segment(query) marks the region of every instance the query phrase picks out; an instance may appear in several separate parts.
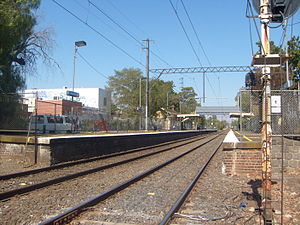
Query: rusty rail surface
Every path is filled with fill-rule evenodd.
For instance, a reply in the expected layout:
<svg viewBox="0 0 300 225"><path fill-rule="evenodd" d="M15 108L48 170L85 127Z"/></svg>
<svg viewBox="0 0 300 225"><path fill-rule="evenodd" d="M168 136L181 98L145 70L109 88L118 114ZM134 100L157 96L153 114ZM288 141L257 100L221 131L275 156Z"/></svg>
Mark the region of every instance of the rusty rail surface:
<svg viewBox="0 0 300 225"><path fill-rule="evenodd" d="M222 145L222 141L218 146L213 152L209 158L204 165L200 168L198 172L192 181L186 188L182 194L178 199L176 202L163 219L160 223L159 225L163 225L168 224L174 214L175 213L179 210L189 194L192 190L195 185L212 159L221 146Z"/></svg>
<svg viewBox="0 0 300 225"><path fill-rule="evenodd" d="M60 214L41 223L40 225L57 225L66 224L70 222L73 218L77 216L87 208L93 206L117 193L140 180L152 174L156 171L168 165L177 160L201 147L214 140L222 134L218 134L218 135L201 144L200 144L185 152L163 163L144 172L118 185L113 188L101 193L93 198L84 202L79 205L72 208Z"/></svg>
<svg viewBox="0 0 300 225"><path fill-rule="evenodd" d="M172 150L175 147L180 147L190 143L192 143L202 139L207 138L207 136L201 136L203 137L194 138L194 139L184 143L179 144L175 146L169 147L165 149L135 157L117 162L118 163L113 163L102 166L87 170L56 178L43 182L20 188L0 193L0 200L4 200L14 196L17 195L26 193L42 188L52 185L67 181L73 179L78 178L78 177L90 174L121 165L137 160L144 158L149 157L153 155ZM107 156L105 158L113 157L114 156L128 154L133 152L142 151L146 149L137 149L139 150L134 150L129 152L125 152L113 155ZM169 145L171 143L166 143L168 144L161 144L160 147L165 145ZM43 168L42 169L38 169L34 172L37 173L36 171L42 170ZM86 160L89 161L94 161L94 159L90 159L92 160ZM44 169L53 169L48 167ZM76 164L75 165L80 163L74 162ZM60 165L57 167L60 168ZM159 146L154 146L157 147ZM69 163L72 164L74 163ZM46 171L48 170L43 170Z"/></svg>

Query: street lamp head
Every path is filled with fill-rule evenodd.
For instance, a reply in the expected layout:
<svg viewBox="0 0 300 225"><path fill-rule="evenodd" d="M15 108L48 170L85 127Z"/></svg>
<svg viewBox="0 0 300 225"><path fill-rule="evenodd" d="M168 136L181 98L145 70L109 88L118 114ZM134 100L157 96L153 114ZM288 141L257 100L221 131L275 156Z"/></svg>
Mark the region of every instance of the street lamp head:
<svg viewBox="0 0 300 225"><path fill-rule="evenodd" d="M75 46L79 47L86 46L87 45L85 41L76 41L75 44Z"/></svg>

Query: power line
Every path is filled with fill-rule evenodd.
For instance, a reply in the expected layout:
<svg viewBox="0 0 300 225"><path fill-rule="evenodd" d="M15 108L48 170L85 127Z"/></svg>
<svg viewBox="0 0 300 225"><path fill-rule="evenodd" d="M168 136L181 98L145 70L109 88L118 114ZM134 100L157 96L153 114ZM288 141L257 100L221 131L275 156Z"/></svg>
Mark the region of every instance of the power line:
<svg viewBox="0 0 300 225"><path fill-rule="evenodd" d="M87 64L88 65L96 72L100 75L104 77L109 80L110 78L106 76L95 68L89 61L78 52L77 53ZM123 88L129 88L125 86L123 86L125 85L115 83L115 85Z"/></svg>
<svg viewBox="0 0 300 225"><path fill-rule="evenodd" d="M128 31L126 29L113 19L106 13L96 5L92 2L89 0L88 1L89 3L101 13L117 26L128 35L138 43L141 45L143 44L137 39Z"/></svg>
<svg viewBox="0 0 300 225"><path fill-rule="evenodd" d="M142 66L144 67L146 66L134 57L131 55L126 51L116 44L111 40L104 35L96 29L86 22L84 21L75 14L66 8L55 0L52 0L53 2L61 8L63 9L78 20L85 25L91 29L100 36L116 48L118 49L133 60Z"/></svg>
<svg viewBox="0 0 300 225"><path fill-rule="evenodd" d="M91 9L92 7L90 3L88 4L88 8L83 5L82 2L78 2L82 0L73 0L73 2L80 6L83 9L87 12L87 14L86 18L85 23L87 23L90 16L91 15L92 15L98 20L106 26L111 30L112 30L121 35L121 33L117 30L110 24L104 22L102 18L101 18L97 15L95 13L91 12Z"/></svg>
<svg viewBox="0 0 300 225"><path fill-rule="evenodd" d="M116 10L128 21L139 30L146 36L151 36L148 34L141 28L137 25L128 17L114 4L113 3L111 0L105 0Z"/></svg>
<svg viewBox="0 0 300 225"><path fill-rule="evenodd" d="M107 79L108 79L110 78L104 75L104 74L100 72L92 65L91 64L89 61L78 52L77 53L87 64L88 65L96 72L100 75L106 78Z"/></svg>
<svg viewBox="0 0 300 225"><path fill-rule="evenodd" d="M206 53L200 40L197 32L191 19L187 10L183 1L184 0L181 0L182 5L187 16L192 28L198 42L198 43L200 46L208 62L209 66L212 66L210 61ZM217 97L213 88L208 77L205 78L207 79L210 86L215 96ZM219 77L215 74L215 75L217 78ZM219 82L219 79L218 80ZM219 85L220 87L220 84Z"/></svg>
<svg viewBox="0 0 300 225"><path fill-rule="evenodd" d="M197 39L198 43L200 46L204 55L208 62L211 67L211 65L210 61L206 53L200 40L197 32L191 19L187 10L183 1L184 0L181 0L181 2L183 6L185 12L192 27L194 33Z"/></svg>
<svg viewBox="0 0 300 225"><path fill-rule="evenodd" d="M181 26L181 27L185 34L186 38L187 38L190 45L197 59L199 64L200 64L201 67L202 65L202 64L198 56L192 43L187 33L181 20L176 9L175 8L171 0L169 0L170 3L177 18Z"/></svg>
<svg viewBox="0 0 300 225"><path fill-rule="evenodd" d="M135 41L140 45L142 45L142 47L146 47L139 41L141 40L139 40L132 34L121 25L117 22L111 17L96 5L89 0L87 1L93 6L101 13L105 16L112 22L128 35ZM166 65L170 66L170 64L169 64L159 56L155 53L153 51L149 51L160 60L166 64Z"/></svg>
<svg viewBox="0 0 300 225"><path fill-rule="evenodd" d="M252 33L251 22L249 18L248 22L249 20L249 32L250 38L251 52L252 53L251 56L255 55L254 54L253 40L252 35L253 37Z"/></svg>
<svg viewBox="0 0 300 225"><path fill-rule="evenodd" d="M265 50L263 45L262 44L264 42L262 42L259 30L257 26L257 24L255 20L255 18L252 7L250 0L247 0L246 16L247 17L250 19L251 17L253 20L253 22L255 26L257 35L258 35L259 40L261 44L261 45L262 54L265 55ZM251 16L248 16L248 9L250 9Z"/></svg>

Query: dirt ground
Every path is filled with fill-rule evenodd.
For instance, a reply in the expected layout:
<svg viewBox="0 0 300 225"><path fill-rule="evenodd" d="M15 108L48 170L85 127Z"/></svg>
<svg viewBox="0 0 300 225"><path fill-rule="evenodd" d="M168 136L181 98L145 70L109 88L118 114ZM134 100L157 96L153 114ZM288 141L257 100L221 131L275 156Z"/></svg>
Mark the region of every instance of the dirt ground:
<svg viewBox="0 0 300 225"><path fill-rule="evenodd" d="M283 224L292 224L290 225L300 224L300 167L299 169L289 170L284 172L283 200ZM7 158L0 158L0 175L11 173L19 172L38 168L38 166L28 164L20 160L16 162ZM251 184L248 181L247 185L252 187L252 194L246 197L250 201L246 201L247 205L244 209L248 215L257 215L256 209L259 201L253 198L255 195L255 191L258 194L262 192L260 187L261 183L259 179L255 179L247 178L246 180L250 180ZM280 199L281 182L274 182L272 189L272 199ZM232 188L232 192L235 188L234 185L238 186L236 188L240 188L241 184L244 183L245 178L234 177L235 182L231 182L233 178L227 178L223 177L229 181L231 180L229 188ZM274 209L274 216L279 223L281 219L280 208L281 210L281 202L275 202L271 204ZM257 216L254 216L257 218L251 222L245 224L264 224L259 221Z"/></svg>

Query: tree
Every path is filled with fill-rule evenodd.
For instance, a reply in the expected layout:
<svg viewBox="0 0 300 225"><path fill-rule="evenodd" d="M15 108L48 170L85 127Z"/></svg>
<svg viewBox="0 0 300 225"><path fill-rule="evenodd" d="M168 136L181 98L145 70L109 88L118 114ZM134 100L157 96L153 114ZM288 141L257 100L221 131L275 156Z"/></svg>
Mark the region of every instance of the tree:
<svg viewBox="0 0 300 225"><path fill-rule="evenodd" d="M285 53L285 51L279 47L275 45L274 41L270 41L270 53L273 54L281 54ZM262 50L261 43L262 42L258 42L256 43L259 49L260 50L256 53L260 55L262 54L261 48Z"/></svg>
<svg viewBox="0 0 300 225"><path fill-rule="evenodd" d="M296 37L294 35L290 41L288 41L288 50L290 55L291 53L292 57L289 61L292 73L292 76L295 81L298 82L300 81L300 36Z"/></svg>
<svg viewBox="0 0 300 225"><path fill-rule="evenodd" d="M197 95L192 87L183 87L181 90L181 92L179 92L181 113L194 113L197 105L196 97Z"/></svg>
<svg viewBox="0 0 300 225"><path fill-rule="evenodd" d="M129 69L126 68L120 71L115 71L114 75L109 77L108 86L112 91L115 110L120 112L127 117L132 116L136 116L145 112L143 111L136 110L139 108L140 88L140 81L141 83L141 102L142 108L145 109L145 91L146 81L140 69L131 68ZM166 108L167 104L171 107L175 107L176 103L176 94L173 89L174 85L173 82L165 82L161 80L157 79L151 79L149 82L150 95L149 97L150 113L149 117L154 117L157 111L161 110L161 108Z"/></svg>
<svg viewBox="0 0 300 225"><path fill-rule="evenodd" d="M300 37L295 37L294 35L290 41L288 41L288 51L291 56L289 60L290 66L289 70L293 72L292 73L291 78L297 82L299 82L300 78ZM280 89L282 86L286 81L285 70L287 70L283 67L274 67L276 68L271 68L271 88L274 89ZM256 90L262 90L263 86L263 85L261 81L262 74L260 69L253 74L249 73L246 76L246 87L247 85L251 86L251 89ZM285 54L285 50L275 45L273 41L270 41L270 50L271 54ZM261 43L257 42L256 44L258 45L259 49L261 49ZM259 50L256 54L261 54L261 50ZM248 85L251 84L253 85Z"/></svg>
<svg viewBox="0 0 300 225"><path fill-rule="evenodd" d="M108 83L109 87L112 91L114 108L117 111L119 111L128 116L136 115L138 114L137 109L139 105L139 89L140 81L143 77L141 70L133 68L129 69L125 68L120 71L115 71L114 75L109 77ZM141 82L144 88L144 82L145 81Z"/></svg>
<svg viewBox="0 0 300 225"><path fill-rule="evenodd" d="M55 61L46 53L50 50L50 46L52 42L50 32L48 29L36 32L34 28L37 23L34 13L40 4L40 0L1 0L0 3L0 93L15 93L25 87L25 82L24 73L26 72L32 71L38 58L42 57L44 61L53 62Z"/></svg>
<svg viewBox="0 0 300 225"><path fill-rule="evenodd" d="M165 109L170 108L168 109L173 109L175 110L178 106L178 94L174 92L173 87L174 89L174 83L171 81L166 82L162 80L153 80L153 78L150 82L150 114L152 117L156 115L157 112L162 110L162 108ZM166 111L162 111L163 113Z"/></svg>
<svg viewBox="0 0 300 225"><path fill-rule="evenodd" d="M0 128L24 128L27 112L20 97L17 92L22 90L25 86L25 78L24 74L27 72L32 72L35 67L36 60L41 57L46 62L55 62L47 53L50 49L51 39L50 31L46 29L38 32L33 29L37 23L34 13L40 4L40 0L1 0L0 3L0 96Z"/></svg>

